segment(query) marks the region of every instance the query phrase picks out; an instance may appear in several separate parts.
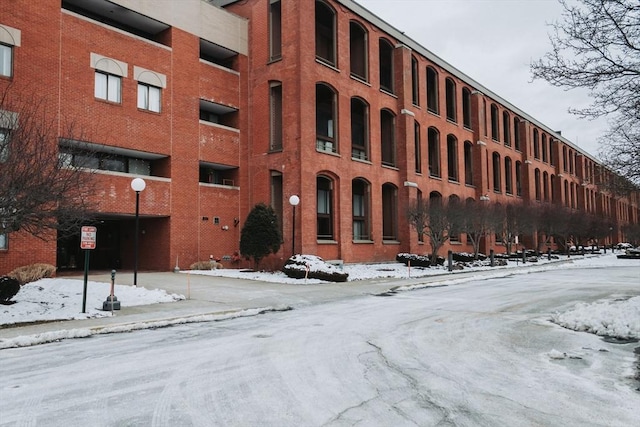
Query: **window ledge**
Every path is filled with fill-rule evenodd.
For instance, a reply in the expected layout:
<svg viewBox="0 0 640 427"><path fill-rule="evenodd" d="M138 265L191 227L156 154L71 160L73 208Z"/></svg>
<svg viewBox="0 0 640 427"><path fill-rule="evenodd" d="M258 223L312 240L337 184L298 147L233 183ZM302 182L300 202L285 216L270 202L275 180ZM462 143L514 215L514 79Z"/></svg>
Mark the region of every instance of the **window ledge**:
<svg viewBox="0 0 640 427"><path fill-rule="evenodd" d="M398 96L395 94L385 89L381 88L380 87L380 92L384 94L388 95L394 98L398 99Z"/></svg>
<svg viewBox="0 0 640 427"><path fill-rule="evenodd" d="M374 241L372 240L352 240L352 243L355 244L374 244Z"/></svg>
<svg viewBox="0 0 640 427"><path fill-rule="evenodd" d="M380 165L384 168L397 171L401 170L396 166L382 163L384 164Z"/></svg>
<svg viewBox="0 0 640 427"><path fill-rule="evenodd" d="M340 158L343 157L339 154L341 153L325 150L324 150L316 148L316 152L319 153L329 155Z"/></svg>
<svg viewBox="0 0 640 427"><path fill-rule="evenodd" d="M340 73L340 69L335 66L332 64L321 58L316 57L316 61L317 63L326 67L336 72Z"/></svg>
<svg viewBox="0 0 640 427"><path fill-rule="evenodd" d="M383 245L400 245L401 243L400 241L396 240L383 240Z"/></svg>
<svg viewBox="0 0 640 427"><path fill-rule="evenodd" d="M372 163L370 160L357 158L358 157L351 157L351 160L361 163L369 165L373 164Z"/></svg>
<svg viewBox="0 0 640 427"><path fill-rule="evenodd" d="M352 73L350 75L351 79L366 85L367 86L371 87L371 85L367 80L362 77Z"/></svg>
<svg viewBox="0 0 640 427"><path fill-rule="evenodd" d="M337 245L338 243L337 241L333 240L322 240L318 239L317 242L317 244L322 245Z"/></svg>

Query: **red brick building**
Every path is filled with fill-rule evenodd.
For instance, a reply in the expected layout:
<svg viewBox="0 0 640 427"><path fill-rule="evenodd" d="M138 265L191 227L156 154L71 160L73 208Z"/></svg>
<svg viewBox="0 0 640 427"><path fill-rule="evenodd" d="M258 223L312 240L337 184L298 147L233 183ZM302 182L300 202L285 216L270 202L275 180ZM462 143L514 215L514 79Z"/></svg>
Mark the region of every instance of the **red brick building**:
<svg viewBox="0 0 640 427"><path fill-rule="evenodd" d="M199 260L230 255L237 249L241 226L252 205L262 201L271 204L281 218L284 242L279 258L289 257L291 250L352 262L392 260L398 252L428 252L402 214L409 202L423 196L513 202L554 203L614 220L617 224L638 223L639 197L617 198L598 187L600 163L566 139L439 58L351 0L182 0L178 2L131 0L18 0L0 3L0 87L26 93L34 87L58 116L71 117L89 138L90 160L69 154L74 141L60 143L61 160L72 162L82 161L97 171L96 222L99 238L91 268L133 268L135 192L130 189L131 178L143 177L148 185L140 194L140 269L167 270ZM2 236L0 254L0 273L31 262L47 262L66 269L79 266L79 238L42 241L19 232ZM299 195L294 232L290 195ZM455 250L470 251L463 238L448 245ZM496 243L487 238L484 250Z"/></svg>

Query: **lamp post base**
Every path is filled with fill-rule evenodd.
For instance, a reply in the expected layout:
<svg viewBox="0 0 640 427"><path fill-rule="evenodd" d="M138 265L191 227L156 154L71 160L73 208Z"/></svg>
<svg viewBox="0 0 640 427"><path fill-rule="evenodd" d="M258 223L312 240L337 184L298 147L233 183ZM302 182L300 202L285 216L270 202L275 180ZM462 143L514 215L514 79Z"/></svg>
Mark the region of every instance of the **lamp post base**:
<svg viewBox="0 0 640 427"><path fill-rule="evenodd" d="M106 301L103 302L103 306L102 311L107 311L120 310L121 306L121 305L120 301L118 301L116 296L111 297L111 295L107 297Z"/></svg>

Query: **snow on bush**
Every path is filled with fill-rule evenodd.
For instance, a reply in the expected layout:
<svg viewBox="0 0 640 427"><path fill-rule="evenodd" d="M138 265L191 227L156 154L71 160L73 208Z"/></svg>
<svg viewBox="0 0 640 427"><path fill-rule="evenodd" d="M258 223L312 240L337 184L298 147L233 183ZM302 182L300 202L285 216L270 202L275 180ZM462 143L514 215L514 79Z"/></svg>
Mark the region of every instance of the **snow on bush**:
<svg viewBox="0 0 640 427"><path fill-rule="evenodd" d="M603 301L590 304L582 303L577 304L574 308L564 313L557 313L552 316L552 321L566 328L578 331L583 331L592 333L603 336L609 336L624 339L628 339L633 338L640 339L640 296L623 301L618 300L610 301Z"/></svg>
<svg viewBox="0 0 640 427"><path fill-rule="evenodd" d="M333 265L326 262L320 257L313 255L305 255L297 254L289 258L282 270L288 277L300 279L305 278L311 278L335 282L346 282L349 275Z"/></svg>

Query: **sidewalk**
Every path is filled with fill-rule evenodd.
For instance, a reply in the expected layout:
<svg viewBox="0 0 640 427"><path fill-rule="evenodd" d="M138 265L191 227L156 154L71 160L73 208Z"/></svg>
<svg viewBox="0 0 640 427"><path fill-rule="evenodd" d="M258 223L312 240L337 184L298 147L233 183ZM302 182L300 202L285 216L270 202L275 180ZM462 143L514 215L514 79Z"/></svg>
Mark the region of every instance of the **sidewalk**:
<svg viewBox="0 0 640 427"><path fill-rule="evenodd" d="M84 329L96 330L141 323L148 323L206 315L227 314L252 309L272 309L297 308L309 305L384 293L397 286L416 286L457 279L476 277L491 277L497 274L505 276L514 273L512 268L480 271L465 271L413 278L400 279L396 278L385 278L339 283L314 284L313 285L278 283L181 273L163 272L138 273L137 285L149 289L162 289L169 293L183 295L187 299L175 302L126 307L126 301L122 301L122 309L114 312L114 316L108 317L17 325L0 329L0 339L8 339L23 336L31 336L65 330ZM117 285L133 285L133 273L118 273L116 280ZM98 274L89 274L88 281L111 283L110 273L105 272ZM73 278L82 279L81 275Z"/></svg>

